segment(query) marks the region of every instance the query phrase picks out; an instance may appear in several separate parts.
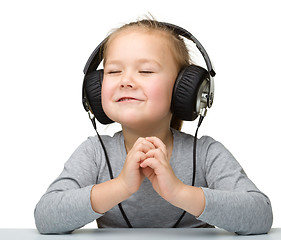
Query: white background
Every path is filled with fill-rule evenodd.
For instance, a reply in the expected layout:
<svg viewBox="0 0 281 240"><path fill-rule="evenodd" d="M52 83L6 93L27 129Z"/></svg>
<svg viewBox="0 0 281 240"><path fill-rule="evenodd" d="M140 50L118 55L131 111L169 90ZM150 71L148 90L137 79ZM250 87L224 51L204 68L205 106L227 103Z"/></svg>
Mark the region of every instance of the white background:
<svg viewBox="0 0 281 240"><path fill-rule="evenodd" d="M237 1L208 1L192 0L154 1L150 0L132 1L82 1L65 0L31 1L10 0L0 2L0 105L0 142L0 228L34 228L33 209L49 185L62 171L64 163L80 143L94 133L88 117L81 104L81 94L83 75L82 71L87 59L98 43L113 29L150 13L158 20L174 23L189 30L203 44L215 65L217 73L215 80L216 87L215 102L203 123L198 135L209 135L224 144L239 161L252 181L271 198L274 214L274 227L281 227L280 160L280 80L280 63L281 43L280 24L281 20L279 1ZM100 134L110 134L120 126L106 127L99 125ZM184 131L194 134L195 122L185 122ZM95 226L93 222L86 227Z"/></svg>

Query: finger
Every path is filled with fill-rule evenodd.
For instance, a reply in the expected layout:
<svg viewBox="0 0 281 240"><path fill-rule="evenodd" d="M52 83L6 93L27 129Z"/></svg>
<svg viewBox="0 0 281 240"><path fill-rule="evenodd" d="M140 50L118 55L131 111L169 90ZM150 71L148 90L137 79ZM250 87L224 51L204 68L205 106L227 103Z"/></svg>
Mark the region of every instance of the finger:
<svg viewBox="0 0 281 240"><path fill-rule="evenodd" d="M151 149L155 149L155 147L152 143L148 141L144 138L139 138L134 145L133 148L134 151L141 151L145 153L146 153Z"/></svg>
<svg viewBox="0 0 281 240"><path fill-rule="evenodd" d="M153 169L149 167L144 167L146 168L142 168L142 172L145 177L149 178L154 174L154 170Z"/></svg>
<svg viewBox="0 0 281 240"><path fill-rule="evenodd" d="M143 152L146 153L151 150L154 149L155 149L155 147L151 142L147 141L140 143L138 147L137 148L138 150Z"/></svg>
<svg viewBox="0 0 281 240"><path fill-rule="evenodd" d="M130 150L135 150L139 145L141 143L144 141L148 141L144 138L141 137L137 139L133 145L132 149Z"/></svg>
<svg viewBox="0 0 281 240"><path fill-rule="evenodd" d="M155 158L157 159L164 164L167 162L168 162L168 160L167 155L161 150L163 149L158 148L156 149L152 149L147 152L146 155L147 158Z"/></svg>
<svg viewBox="0 0 281 240"><path fill-rule="evenodd" d="M141 137L140 137L135 141L134 145L136 145L141 142L147 140L145 138Z"/></svg>
<svg viewBox="0 0 281 240"><path fill-rule="evenodd" d="M143 168L149 167L154 170L154 171L156 175L158 171L156 170L160 169L162 164L157 159L153 158L148 158L146 159L139 165Z"/></svg>
<svg viewBox="0 0 281 240"><path fill-rule="evenodd" d="M155 137L146 137L145 139L153 144L156 148L160 148L166 155L167 153L166 145L159 139L160 138Z"/></svg>
<svg viewBox="0 0 281 240"><path fill-rule="evenodd" d="M134 169L138 169L139 168L139 164L144 161L147 157L146 154L140 151L138 151L133 153L132 153L127 156L125 164L127 166L130 168L133 167Z"/></svg>
<svg viewBox="0 0 281 240"><path fill-rule="evenodd" d="M139 151L139 152L136 153L136 157L139 161L138 160L139 163L144 161L147 157L145 153Z"/></svg>

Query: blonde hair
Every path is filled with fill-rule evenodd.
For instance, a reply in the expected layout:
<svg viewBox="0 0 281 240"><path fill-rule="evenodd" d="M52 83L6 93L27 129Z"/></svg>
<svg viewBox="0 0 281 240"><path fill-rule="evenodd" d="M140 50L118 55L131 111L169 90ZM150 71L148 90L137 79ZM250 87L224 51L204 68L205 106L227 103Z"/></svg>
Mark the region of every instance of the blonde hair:
<svg viewBox="0 0 281 240"><path fill-rule="evenodd" d="M106 62L106 55L108 47L114 38L120 33L124 31L133 29L147 31L147 32L152 31L156 31L160 33L164 33L165 36L170 44L171 51L178 67L178 71L187 66L191 64L189 52L184 41L178 34L174 33L172 29L169 28L164 24L155 20L147 19L137 21L126 24L119 28L115 30L107 37L107 41L105 42L103 50L103 54L104 62ZM177 130L181 130L183 122L183 120L179 119L172 113L172 118L170 123L170 127Z"/></svg>

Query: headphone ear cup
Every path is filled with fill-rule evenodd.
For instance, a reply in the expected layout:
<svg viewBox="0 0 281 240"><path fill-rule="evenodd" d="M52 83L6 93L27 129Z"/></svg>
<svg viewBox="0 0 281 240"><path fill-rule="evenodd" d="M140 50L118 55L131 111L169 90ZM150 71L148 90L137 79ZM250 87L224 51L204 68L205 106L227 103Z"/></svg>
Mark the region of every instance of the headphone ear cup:
<svg viewBox="0 0 281 240"><path fill-rule="evenodd" d="M198 92L201 85L204 81L209 78L209 74L207 70L199 66L194 65L190 65L181 70L176 80L174 87L171 106L172 113L181 120L192 121L196 119L199 113L196 111L196 107Z"/></svg>
<svg viewBox="0 0 281 240"><path fill-rule="evenodd" d="M102 107L101 98L101 85L103 78L103 70L101 69L86 75L85 76L83 86L83 90L86 97L86 99L91 111L99 122L103 124L108 124L113 122L104 112Z"/></svg>

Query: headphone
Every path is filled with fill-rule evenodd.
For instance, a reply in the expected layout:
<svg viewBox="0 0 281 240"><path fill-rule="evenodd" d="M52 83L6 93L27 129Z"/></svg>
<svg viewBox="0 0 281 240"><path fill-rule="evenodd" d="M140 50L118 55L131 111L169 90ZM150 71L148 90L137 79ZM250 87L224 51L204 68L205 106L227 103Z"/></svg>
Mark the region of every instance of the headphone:
<svg viewBox="0 0 281 240"><path fill-rule="evenodd" d="M174 85L171 103L171 109L173 114L178 118L182 120L191 121L195 120L199 115L205 117L208 108L212 107L214 96L214 82L213 78L216 74L207 52L198 40L188 31L178 26L169 23L159 22L164 26L176 34L194 42L196 46L199 50L203 57L207 66L207 70L197 65L189 65L181 70L178 75ZM108 38L105 38L96 48L90 56L84 68L84 75L82 94L82 101L85 111L89 112L90 111L99 122L103 124L114 123L105 113L102 107L101 100L101 86L103 78L103 69L96 70L103 59L103 53L104 45Z"/></svg>

